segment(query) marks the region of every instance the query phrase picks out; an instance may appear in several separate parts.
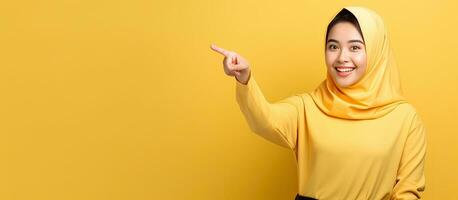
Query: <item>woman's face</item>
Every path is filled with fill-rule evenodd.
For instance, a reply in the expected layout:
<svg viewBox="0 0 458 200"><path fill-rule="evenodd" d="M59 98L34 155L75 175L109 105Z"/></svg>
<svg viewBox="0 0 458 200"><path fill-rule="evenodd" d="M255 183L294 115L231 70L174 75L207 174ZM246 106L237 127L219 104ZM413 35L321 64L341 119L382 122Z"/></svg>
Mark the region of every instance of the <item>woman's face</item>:
<svg viewBox="0 0 458 200"><path fill-rule="evenodd" d="M365 45L363 40L356 27L351 22L339 22L333 26L333 28L329 31L326 44L325 57L327 67L327 71L331 76L336 84L344 88L352 85L362 78L365 72L367 63Z"/></svg>

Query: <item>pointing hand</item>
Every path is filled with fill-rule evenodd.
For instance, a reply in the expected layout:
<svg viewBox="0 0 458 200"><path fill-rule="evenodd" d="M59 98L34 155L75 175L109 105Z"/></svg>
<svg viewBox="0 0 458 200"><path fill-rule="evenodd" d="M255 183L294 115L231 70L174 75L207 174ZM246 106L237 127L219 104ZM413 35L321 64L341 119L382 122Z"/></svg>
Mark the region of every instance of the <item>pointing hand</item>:
<svg viewBox="0 0 458 200"><path fill-rule="evenodd" d="M212 43L211 48L211 49L218 53L219 53L224 56L225 56L223 61L224 71L226 75L231 76L235 76L235 77L239 82L243 84L247 84L249 80L251 71L247 60L235 52L226 50L217 46L213 44Z"/></svg>

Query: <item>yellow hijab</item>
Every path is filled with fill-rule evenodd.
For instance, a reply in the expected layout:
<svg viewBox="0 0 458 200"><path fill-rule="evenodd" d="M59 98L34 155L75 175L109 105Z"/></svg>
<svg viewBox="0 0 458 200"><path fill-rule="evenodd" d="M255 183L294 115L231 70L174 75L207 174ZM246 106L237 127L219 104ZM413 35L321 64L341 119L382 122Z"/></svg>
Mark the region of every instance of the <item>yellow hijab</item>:
<svg viewBox="0 0 458 200"><path fill-rule="evenodd" d="M335 84L330 74L327 74L327 79L320 84L317 89L310 93L315 103L322 111L331 116L347 119L373 119L381 117L392 111L398 105L407 102L402 95L399 73L390 46L390 42L386 28L380 16L373 11L363 7L344 7L348 10L357 18L365 41L367 60L367 66L366 71L359 81L353 85L346 88L342 88Z"/></svg>

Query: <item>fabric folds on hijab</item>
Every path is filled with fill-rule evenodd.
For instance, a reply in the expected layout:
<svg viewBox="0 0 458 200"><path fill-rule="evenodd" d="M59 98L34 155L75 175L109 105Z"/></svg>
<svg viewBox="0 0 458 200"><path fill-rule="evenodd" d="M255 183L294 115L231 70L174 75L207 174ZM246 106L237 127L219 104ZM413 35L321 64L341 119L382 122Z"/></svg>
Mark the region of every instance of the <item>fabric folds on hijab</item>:
<svg viewBox="0 0 458 200"><path fill-rule="evenodd" d="M346 88L343 88L335 84L330 74L327 74L327 79L322 82L311 94L315 103L320 109L328 115L345 119L375 119L383 116L395 109L397 105L407 102L402 95L402 91L398 69L395 62L386 28L381 17L373 11L363 7L344 7L349 11L355 15L359 23L365 41L367 60L367 65L365 73L358 82Z"/></svg>

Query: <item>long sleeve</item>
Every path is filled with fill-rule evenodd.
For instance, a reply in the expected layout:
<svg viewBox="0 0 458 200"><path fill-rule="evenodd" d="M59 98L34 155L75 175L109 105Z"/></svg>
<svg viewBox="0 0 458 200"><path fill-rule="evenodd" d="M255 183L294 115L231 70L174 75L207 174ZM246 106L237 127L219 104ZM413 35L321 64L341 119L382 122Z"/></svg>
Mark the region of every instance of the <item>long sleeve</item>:
<svg viewBox="0 0 458 200"><path fill-rule="evenodd" d="M423 193L425 189L425 181L424 168L426 153L426 132L425 128L418 115L416 115L414 121L413 125L405 144L402 156L401 161L396 180L396 183L393 191L393 195L391 199L400 200L410 200L421 199Z"/></svg>
<svg viewBox="0 0 458 200"><path fill-rule="evenodd" d="M303 104L300 96L295 95L271 104L265 98L257 84L252 73L246 86L236 80L236 98L240 108L248 124L252 131L261 136L274 143L290 149L296 149L297 139L299 115L303 112Z"/></svg>

